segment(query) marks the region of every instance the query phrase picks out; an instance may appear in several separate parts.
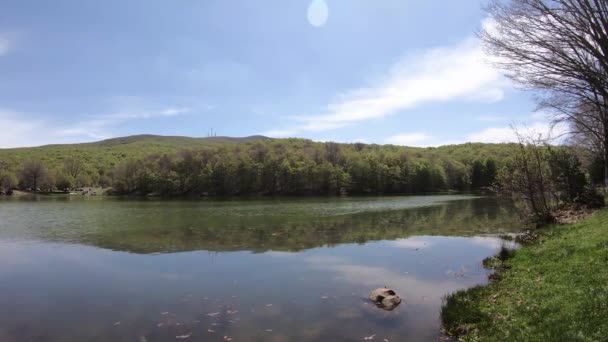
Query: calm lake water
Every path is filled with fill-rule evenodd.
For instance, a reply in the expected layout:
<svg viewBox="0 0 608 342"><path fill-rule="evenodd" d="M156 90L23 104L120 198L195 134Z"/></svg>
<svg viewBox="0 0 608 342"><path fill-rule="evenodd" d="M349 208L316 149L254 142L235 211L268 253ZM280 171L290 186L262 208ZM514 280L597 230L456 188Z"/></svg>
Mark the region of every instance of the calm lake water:
<svg viewBox="0 0 608 342"><path fill-rule="evenodd" d="M490 198L450 195L441 196L178 201L104 198L51 197L0 199L0 341L350 341L361 341L370 336L375 341L436 341L440 335L439 315L442 298L447 293L487 282L488 273L481 265L482 259L495 253L505 242L496 237L500 233L519 232L523 227L513 205ZM384 311L367 302L369 290L386 285L392 287L404 300L395 311Z"/></svg>

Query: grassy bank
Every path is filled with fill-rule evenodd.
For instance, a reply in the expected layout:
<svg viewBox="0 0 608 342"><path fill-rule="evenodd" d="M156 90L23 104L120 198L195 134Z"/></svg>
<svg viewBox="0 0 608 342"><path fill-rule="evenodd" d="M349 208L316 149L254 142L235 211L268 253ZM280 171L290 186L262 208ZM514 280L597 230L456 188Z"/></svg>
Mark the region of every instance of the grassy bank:
<svg viewBox="0 0 608 342"><path fill-rule="evenodd" d="M537 241L518 250L503 261L497 257L485 264L497 269L496 281L487 286L483 286L455 293L448 297L442 310L442 317L446 332L465 341L608 341L608 210L603 210L589 218L574 224L550 226L539 230L539 237Z"/></svg>

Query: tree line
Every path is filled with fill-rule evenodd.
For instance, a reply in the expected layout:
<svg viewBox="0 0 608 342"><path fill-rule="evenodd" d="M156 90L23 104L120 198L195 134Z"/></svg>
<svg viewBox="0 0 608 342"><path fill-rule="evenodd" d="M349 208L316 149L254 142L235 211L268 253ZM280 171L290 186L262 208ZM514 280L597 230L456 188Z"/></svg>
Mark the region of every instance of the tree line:
<svg viewBox="0 0 608 342"><path fill-rule="evenodd" d="M0 169L0 187L6 192L15 189L46 192L55 191L68 191L87 186L100 187L111 187L114 194L155 194L165 196L190 195L245 195L254 194L277 195L380 194L409 194L452 190L463 191L486 189L494 184L498 171L498 162L492 158L482 157L474 158L474 152L465 153L466 157L454 157L448 152L431 151L390 146L355 144L321 143L298 139L286 139L236 144L225 144L169 153L153 153L140 157L126 158L111 166L103 165L95 167L71 156L63 156L60 160L46 161L39 159L28 159L13 167L11 172L7 167ZM512 148L506 145L503 149L507 151Z"/></svg>

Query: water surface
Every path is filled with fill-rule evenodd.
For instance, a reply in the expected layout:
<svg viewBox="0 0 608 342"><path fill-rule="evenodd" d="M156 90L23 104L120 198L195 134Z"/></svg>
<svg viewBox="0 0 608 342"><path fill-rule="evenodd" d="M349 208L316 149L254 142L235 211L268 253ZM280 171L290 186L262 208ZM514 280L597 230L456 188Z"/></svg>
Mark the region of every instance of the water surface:
<svg viewBox="0 0 608 342"><path fill-rule="evenodd" d="M488 273L481 265L481 259L495 253L503 243L497 234L519 231L522 227L513 205L490 198L454 195L442 196L177 201L66 197L43 197L0 200L0 308L0 341L289 341L359 341L371 336L380 341L436 341L439 335L439 311L442 298L446 293L486 282ZM386 285L392 287L405 300L396 310L389 312L378 309L365 299L371 289Z"/></svg>

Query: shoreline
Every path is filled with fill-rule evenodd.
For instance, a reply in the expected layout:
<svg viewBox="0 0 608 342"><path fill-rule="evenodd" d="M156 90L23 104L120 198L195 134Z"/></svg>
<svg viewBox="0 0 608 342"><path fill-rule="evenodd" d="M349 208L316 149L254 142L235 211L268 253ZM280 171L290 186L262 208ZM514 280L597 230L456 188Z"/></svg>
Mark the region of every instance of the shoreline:
<svg viewBox="0 0 608 342"><path fill-rule="evenodd" d="M212 194L196 194L166 195L154 193L146 194L123 194L113 193L110 188L94 188L97 190L92 193L80 191L73 191L35 192L18 190L14 190L12 195L1 195L7 198L13 197L30 196L46 196L50 197L61 196L65 197L76 196L108 197L111 198L139 198L143 199L148 198L171 199L238 199L261 198L362 198L385 197L403 197L434 196L465 195L483 197L498 197L495 193L480 191L454 191L454 190L435 192L409 193L390 193L386 194L382 193L350 194L346 193L338 194L283 194L279 193L275 194L262 194L264 193L222 195Z"/></svg>
<svg viewBox="0 0 608 342"><path fill-rule="evenodd" d="M490 283L449 294L444 300L441 315L443 333L455 340L471 341L518 340L601 340L608 335L608 271L608 209L603 209L575 223L550 225L534 231L532 241L524 241L520 249L509 251L502 251L497 255L484 261L484 266L495 271L490 277Z"/></svg>

